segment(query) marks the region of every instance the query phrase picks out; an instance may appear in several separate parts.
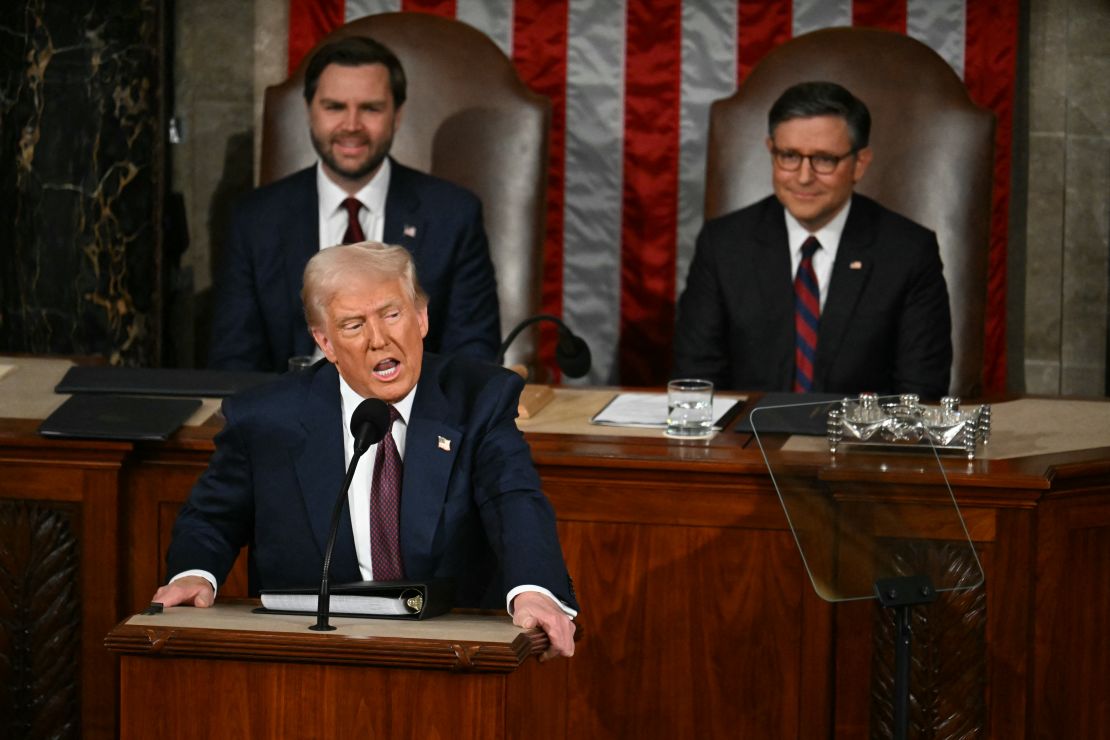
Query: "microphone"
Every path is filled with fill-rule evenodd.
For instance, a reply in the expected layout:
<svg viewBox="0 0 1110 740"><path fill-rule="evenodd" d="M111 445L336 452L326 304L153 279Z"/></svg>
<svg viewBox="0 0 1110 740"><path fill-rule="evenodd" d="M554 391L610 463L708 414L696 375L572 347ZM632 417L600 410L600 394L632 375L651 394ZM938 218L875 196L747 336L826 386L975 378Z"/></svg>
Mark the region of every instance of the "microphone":
<svg viewBox="0 0 1110 740"><path fill-rule="evenodd" d="M380 441L389 430L389 412L387 404L379 399L373 398L362 401L352 414L351 423L351 431L354 437L354 450L341 491L334 505L329 535L327 542L318 599L317 622L308 629L318 631L330 631L336 628L328 624L330 601L329 581L330 577L331 560L343 507L347 500L347 494L359 459L372 445Z"/></svg>
<svg viewBox="0 0 1110 740"><path fill-rule="evenodd" d="M591 355L589 347L584 340L573 333L561 319L551 314L540 314L526 319L514 327L502 344L497 357L497 364L503 364L506 351L518 335L528 326L541 321L548 321L556 324L558 328L558 341L555 353L556 363L565 376L573 378L583 377L591 368Z"/></svg>

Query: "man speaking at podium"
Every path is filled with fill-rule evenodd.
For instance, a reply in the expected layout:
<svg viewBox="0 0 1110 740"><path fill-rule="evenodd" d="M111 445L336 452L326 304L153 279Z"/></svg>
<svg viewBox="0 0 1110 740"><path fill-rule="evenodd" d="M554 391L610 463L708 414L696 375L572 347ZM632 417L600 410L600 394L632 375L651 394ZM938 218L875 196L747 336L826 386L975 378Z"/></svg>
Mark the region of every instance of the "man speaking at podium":
<svg viewBox="0 0 1110 740"><path fill-rule="evenodd" d="M248 544L251 591L319 584L332 509L353 450L350 417L363 398L378 398L390 405L391 431L361 458L353 479L332 562L332 582L450 577L456 581L456 606L490 608L504 603L519 627L541 626L552 642L546 657L573 654L573 622L577 605L556 532L554 515L514 418L523 381L514 373L479 361L423 353L423 338L428 333L427 298L417 283L412 257L403 247L366 243L324 249L310 260L305 271L302 298L310 331L327 361L224 401L225 426L217 437L215 454L178 515L167 559L171 581L153 596L164 605L211 606L217 584L225 579L241 547Z"/></svg>

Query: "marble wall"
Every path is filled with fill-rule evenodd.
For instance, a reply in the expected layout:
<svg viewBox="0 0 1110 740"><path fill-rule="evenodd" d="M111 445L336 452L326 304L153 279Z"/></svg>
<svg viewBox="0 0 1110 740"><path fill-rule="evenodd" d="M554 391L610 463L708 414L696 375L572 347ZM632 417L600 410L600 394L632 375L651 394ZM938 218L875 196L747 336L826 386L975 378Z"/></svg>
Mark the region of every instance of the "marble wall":
<svg viewBox="0 0 1110 740"><path fill-rule="evenodd" d="M253 159L254 15L252 3L215 0L192 0L175 4L173 24L175 51L173 116L178 123L179 141L171 146L172 189L182 196L187 224L189 245L182 258L182 283L172 331L179 340L174 364L181 366L205 365L207 330L210 320L210 291L214 265L218 263L233 201L253 187Z"/></svg>
<svg viewBox="0 0 1110 740"><path fill-rule="evenodd" d="M63 4L37 0L10 0L0 4L0 157L5 164L0 170L0 352L17 352L100 355L117 364L157 364L160 350L160 235L162 169L160 50L161 0L71 0Z"/></svg>
<svg viewBox="0 0 1110 740"><path fill-rule="evenodd" d="M1109 395L1107 367L1110 305L1110 62L1110 4L1103 0L1031 0L1029 28L1029 65L1028 196L1026 206L1026 245L1024 351L1025 390L1031 393L1094 395Z"/></svg>
<svg viewBox="0 0 1110 740"><path fill-rule="evenodd" d="M171 147L173 190L182 196L189 234L189 247L182 257L182 293L177 298L171 330L178 340L173 363L179 366L203 366L206 362L211 306L211 285L221 256L231 210L237 198L250 190L257 179L262 90L286 77L286 39L288 32L288 0L259 0L229 3L222 0L192 0L175 4L173 23L175 50L173 115L179 123L180 140Z"/></svg>

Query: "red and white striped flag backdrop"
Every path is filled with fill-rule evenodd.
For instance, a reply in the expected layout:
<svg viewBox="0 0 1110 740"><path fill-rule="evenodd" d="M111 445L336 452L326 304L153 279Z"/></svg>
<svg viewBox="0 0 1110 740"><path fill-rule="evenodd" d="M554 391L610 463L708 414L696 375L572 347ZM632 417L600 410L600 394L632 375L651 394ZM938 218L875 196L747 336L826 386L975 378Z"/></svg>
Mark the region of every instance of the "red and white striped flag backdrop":
<svg viewBox="0 0 1110 740"><path fill-rule="evenodd" d="M903 32L929 45L953 66L977 103L994 111L997 121L986 337L986 389L993 392L1005 388L1006 257L1014 88L1018 39L1018 0L518 0L290 0L289 64L291 71L322 36L343 23L370 14L397 11L425 12L459 19L483 31L511 57L524 81L553 102L543 309L560 316L587 339L595 355L590 381L649 386L665 379L670 362L675 306L702 219L708 111L711 101L727 96L769 50L794 36L824 27L858 25ZM545 357L553 357L553 337L545 334Z"/></svg>

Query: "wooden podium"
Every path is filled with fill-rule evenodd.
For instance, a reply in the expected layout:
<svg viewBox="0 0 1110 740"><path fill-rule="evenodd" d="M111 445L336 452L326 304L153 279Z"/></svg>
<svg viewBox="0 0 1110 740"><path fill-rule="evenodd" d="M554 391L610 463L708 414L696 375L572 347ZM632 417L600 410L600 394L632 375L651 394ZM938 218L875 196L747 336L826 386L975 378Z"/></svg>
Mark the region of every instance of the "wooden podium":
<svg viewBox="0 0 1110 740"><path fill-rule="evenodd" d="M248 737L253 738L437 738L566 737L567 660L541 664L535 657L548 647L543 631L516 628L507 616L454 613L426 621L331 618L337 631L322 633L307 630L315 617L252 614L257 601L234 601L205 609L173 607L158 615L136 615L117 626L104 640L108 649L120 655L120 738Z"/></svg>

